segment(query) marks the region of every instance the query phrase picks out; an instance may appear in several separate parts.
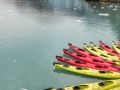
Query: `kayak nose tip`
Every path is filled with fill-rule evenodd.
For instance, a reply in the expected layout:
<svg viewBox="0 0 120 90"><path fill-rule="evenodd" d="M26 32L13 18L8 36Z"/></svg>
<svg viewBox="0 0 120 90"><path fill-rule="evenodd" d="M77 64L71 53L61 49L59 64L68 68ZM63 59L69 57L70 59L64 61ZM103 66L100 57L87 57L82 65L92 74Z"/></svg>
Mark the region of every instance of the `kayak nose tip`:
<svg viewBox="0 0 120 90"><path fill-rule="evenodd" d="M55 63L57 62L53 62L53 65L57 64Z"/></svg>
<svg viewBox="0 0 120 90"><path fill-rule="evenodd" d="M62 58L62 56L57 56L56 54L56 58Z"/></svg>
<svg viewBox="0 0 120 90"><path fill-rule="evenodd" d="M63 51L69 51L67 49L63 49Z"/></svg>
<svg viewBox="0 0 120 90"><path fill-rule="evenodd" d="M56 57L57 58L58 58L57 54Z"/></svg>
<svg viewBox="0 0 120 90"><path fill-rule="evenodd" d="M91 41L90 44L93 44Z"/></svg>
<svg viewBox="0 0 120 90"><path fill-rule="evenodd" d="M86 45L86 43L83 43L83 45Z"/></svg>
<svg viewBox="0 0 120 90"><path fill-rule="evenodd" d="M68 45L73 45L70 43L68 43Z"/></svg>

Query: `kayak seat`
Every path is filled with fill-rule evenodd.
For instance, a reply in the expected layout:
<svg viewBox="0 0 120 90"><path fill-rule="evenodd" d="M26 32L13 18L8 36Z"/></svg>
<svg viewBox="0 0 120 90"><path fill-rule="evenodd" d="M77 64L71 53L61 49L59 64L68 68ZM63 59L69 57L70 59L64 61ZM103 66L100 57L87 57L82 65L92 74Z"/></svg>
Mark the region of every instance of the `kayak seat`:
<svg viewBox="0 0 120 90"><path fill-rule="evenodd" d="M96 52L98 52L94 49L90 49L92 50Z"/></svg>
<svg viewBox="0 0 120 90"><path fill-rule="evenodd" d="M99 47L98 48L98 49L103 51L103 49Z"/></svg>
<svg viewBox="0 0 120 90"><path fill-rule="evenodd" d="M79 86L75 86L74 85L73 90L80 90L80 87Z"/></svg>
<svg viewBox="0 0 120 90"><path fill-rule="evenodd" d="M82 57L86 57L81 54L77 54L77 56Z"/></svg>
<svg viewBox="0 0 120 90"><path fill-rule="evenodd" d="M105 46L106 48L111 49L109 46Z"/></svg>
<svg viewBox="0 0 120 90"><path fill-rule="evenodd" d="M92 46L96 47L98 46L94 45Z"/></svg>
<svg viewBox="0 0 120 90"><path fill-rule="evenodd" d="M113 56L115 56L109 53L106 54Z"/></svg>
<svg viewBox="0 0 120 90"><path fill-rule="evenodd" d="M82 68L78 67L75 68L78 70L82 70Z"/></svg>
<svg viewBox="0 0 120 90"><path fill-rule="evenodd" d="M118 71L120 71L120 68L117 68Z"/></svg>
<svg viewBox="0 0 120 90"><path fill-rule="evenodd" d="M95 56L95 55L90 53L89 55L91 56Z"/></svg>
<svg viewBox="0 0 120 90"><path fill-rule="evenodd" d="M67 68L71 66L66 64L62 66L65 67Z"/></svg>
<svg viewBox="0 0 120 90"><path fill-rule="evenodd" d="M114 83L111 81L106 81L104 82L99 83L97 84L103 87L104 86L108 86Z"/></svg>
<svg viewBox="0 0 120 90"><path fill-rule="evenodd" d="M112 51L113 53L118 54L120 53L115 52L117 51Z"/></svg>
<svg viewBox="0 0 120 90"><path fill-rule="evenodd" d="M100 62L103 63L103 61L93 59L95 60L92 61L96 62Z"/></svg>
<svg viewBox="0 0 120 90"><path fill-rule="evenodd" d="M75 61L75 63L82 63L82 64L86 62L82 61Z"/></svg>
<svg viewBox="0 0 120 90"><path fill-rule="evenodd" d="M77 70L88 70L90 69L86 68L76 67Z"/></svg>
<svg viewBox="0 0 120 90"><path fill-rule="evenodd" d="M106 71L100 71L98 72L104 74L108 73L112 73L114 72Z"/></svg>
<svg viewBox="0 0 120 90"><path fill-rule="evenodd" d="M98 83L98 85L103 87L104 86L106 85L102 82L100 83Z"/></svg>
<svg viewBox="0 0 120 90"><path fill-rule="evenodd" d="M100 56L107 57L106 55L100 54Z"/></svg>
<svg viewBox="0 0 120 90"><path fill-rule="evenodd" d="M97 66L99 65L95 66L97 68L108 68L105 66Z"/></svg>
<svg viewBox="0 0 120 90"><path fill-rule="evenodd" d="M117 45L116 48L120 49L119 45L118 47Z"/></svg>
<svg viewBox="0 0 120 90"><path fill-rule="evenodd" d="M58 88L55 90L66 90L63 88Z"/></svg>
<svg viewBox="0 0 120 90"><path fill-rule="evenodd" d="M84 50L79 48L78 50L81 51L86 51Z"/></svg>

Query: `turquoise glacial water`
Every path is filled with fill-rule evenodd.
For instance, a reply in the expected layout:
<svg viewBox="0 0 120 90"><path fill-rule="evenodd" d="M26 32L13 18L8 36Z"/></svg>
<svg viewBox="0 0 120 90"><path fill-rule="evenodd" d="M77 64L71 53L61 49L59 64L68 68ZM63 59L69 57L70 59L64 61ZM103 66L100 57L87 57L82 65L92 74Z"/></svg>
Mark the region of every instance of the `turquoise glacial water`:
<svg viewBox="0 0 120 90"><path fill-rule="evenodd" d="M86 2L82 0L30 0L32 1L24 0L19 0L19 2L3 0L4 2L0 1L0 90L24 90L22 89L31 90L42 90L49 87L62 87L70 85L86 83L94 82L103 80L105 79L76 74L63 70L58 70L53 66L53 62L57 61L55 57L57 55L66 57L70 57L63 54L63 48L68 49L68 43L72 43L76 46L83 48L83 43L87 43L89 45L90 41L99 46L99 39L110 46L113 40L117 43L118 39L120 39L120 3L110 3L90 2Z"/></svg>

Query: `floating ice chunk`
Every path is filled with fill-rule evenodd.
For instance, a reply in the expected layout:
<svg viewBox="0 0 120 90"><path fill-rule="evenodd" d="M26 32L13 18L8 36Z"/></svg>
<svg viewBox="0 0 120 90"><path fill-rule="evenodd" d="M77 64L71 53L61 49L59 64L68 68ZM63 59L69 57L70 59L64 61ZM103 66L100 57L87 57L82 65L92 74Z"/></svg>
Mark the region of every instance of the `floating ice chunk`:
<svg viewBox="0 0 120 90"><path fill-rule="evenodd" d="M6 10L9 11L13 11L11 10Z"/></svg>
<svg viewBox="0 0 120 90"><path fill-rule="evenodd" d="M112 10L116 10L118 9L114 9Z"/></svg>
<svg viewBox="0 0 120 90"><path fill-rule="evenodd" d="M47 28L42 28L45 30Z"/></svg>
<svg viewBox="0 0 120 90"><path fill-rule="evenodd" d="M27 89L21 88L21 90L29 90Z"/></svg>
<svg viewBox="0 0 120 90"><path fill-rule="evenodd" d="M100 7L103 9L104 9L104 7Z"/></svg>
<svg viewBox="0 0 120 90"><path fill-rule="evenodd" d="M105 13L99 13L100 16L109 16L109 14Z"/></svg>
<svg viewBox="0 0 120 90"><path fill-rule="evenodd" d="M12 61L14 62L18 61L16 60Z"/></svg>
<svg viewBox="0 0 120 90"><path fill-rule="evenodd" d="M10 32L8 32L8 34L13 34Z"/></svg>
<svg viewBox="0 0 120 90"><path fill-rule="evenodd" d="M109 6L110 8L114 6L112 5Z"/></svg>
<svg viewBox="0 0 120 90"><path fill-rule="evenodd" d="M81 22L81 20L76 20L77 22Z"/></svg>
<svg viewBox="0 0 120 90"><path fill-rule="evenodd" d="M31 10L27 10L25 11L29 11Z"/></svg>
<svg viewBox="0 0 120 90"><path fill-rule="evenodd" d="M10 14L8 15L13 16L15 14Z"/></svg>

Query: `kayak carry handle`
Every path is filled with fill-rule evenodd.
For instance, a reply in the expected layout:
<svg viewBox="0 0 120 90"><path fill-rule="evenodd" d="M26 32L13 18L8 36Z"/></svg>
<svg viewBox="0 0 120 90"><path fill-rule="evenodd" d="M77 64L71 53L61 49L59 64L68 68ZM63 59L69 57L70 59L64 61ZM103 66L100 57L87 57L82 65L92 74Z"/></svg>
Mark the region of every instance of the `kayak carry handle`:
<svg viewBox="0 0 120 90"><path fill-rule="evenodd" d="M67 50L67 49L63 49L63 52L67 54L71 54L74 53Z"/></svg>
<svg viewBox="0 0 120 90"><path fill-rule="evenodd" d="M83 43L83 45L88 45L85 43Z"/></svg>
<svg viewBox="0 0 120 90"><path fill-rule="evenodd" d="M56 58L64 58L61 56L56 56Z"/></svg>
<svg viewBox="0 0 120 90"><path fill-rule="evenodd" d="M62 66L67 68L71 66L68 64L65 64Z"/></svg>
<svg viewBox="0 0 120 90"><path fill-rule="evenodd" d="M49 88L43 90L52 90L54 88L51 87Z"/></svg>
<svg viewBox="0 0 120 90"><path fill-rule="evenodd" d="M63 49L64 52L68 52L68 50L67 49Z"/></svg>
<svg viewBox="0 0 120 90"><path fill-rule="evenodd" d="M67 44L70 46L72 46L72 44L70 43Z"/></svg>
<svg viewBox="0 0 120 90"><path fill-rule="evenodd" d="M91 41L90 44L93 44Z"/></svg>
<svg viewBox="0 0 120 90"><path fill-rule="evenodd" d="M62 64L58 62L53 62L53 65L58 64Z"/></svg>
<svg viewBox="0 0 120 90"><path fill-rule="evenodd" d="M102 41L100 40L98 41L102 43Z"/></svg>
<svg viewBox="0 0 120 90"><path fill-rule="evenodd" d="M55 90L66 90L63 88L58 88Z"/></svg>

